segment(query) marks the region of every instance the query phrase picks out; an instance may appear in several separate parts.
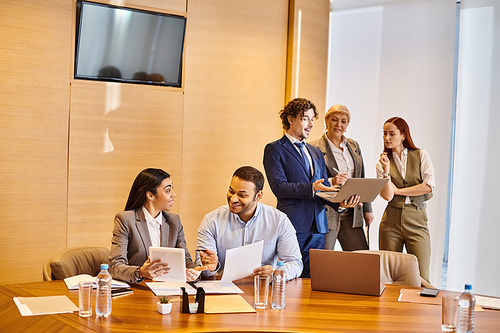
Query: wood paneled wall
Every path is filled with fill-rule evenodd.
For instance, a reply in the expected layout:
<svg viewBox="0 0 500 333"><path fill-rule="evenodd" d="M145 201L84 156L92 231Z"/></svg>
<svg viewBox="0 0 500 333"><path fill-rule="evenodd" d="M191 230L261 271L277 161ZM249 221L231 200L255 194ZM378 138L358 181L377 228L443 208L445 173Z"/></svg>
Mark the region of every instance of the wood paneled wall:
<svg viewBox="0 0 500 333"><path fill-rule="evenodd" d="M165 12L186 13L187 19L184 89L72 80L75 0L21 1L0 1L0 74L0 114L1 122L0 171L2 175L0 190L0 265L5 268L0 283L41 280L41 266L56 250L71 246L109 246L114 215L123 209L132 182L139 171L147 167L163 168L172 175L177 196L173 211L181 215L190 251L195 249L197 227L206 213L226 203L225 196L232 173L239 166L252 165L263 171L262 155L265 144L283 135L278 113L287 99L287 44L289 5L288 0L243 2L228 0L143 0L108 1L115 4ZM309 74L300 77L300 90L314 101L325 92L326 73L322 68L323 55L313 48L301 55ZM263 203L274 205L275 199L266 183ZM306 38L319 39L312 30ZM324 26L312 20L311 27Z"/></svg>
<svg viewBox="0 0 500 333"><path fill-rule="evenodd" d="M42 265L48 254L66 246L67 184L67 152L68 132L69 76L71 56L72 6L70 1L48 0L43 2L32 0L21 1L8 0L0 2L0 118L0 264L2 271L0 282L40 280Z"/></svg>
<svg viewBox="0 0 500 333"><path fill-rule="evenodd" d="M182 196L180 200L180 212L187 234L188 246L193 249L196 243L197 229L205 214L227 203L226 194L233 172L240 166L251 165L263 172L262 157L265 144L282 136L278 111L283 107L286 65L288 2L283 0L277 1L258 0L249 2L226 0L205 1L189 1L185 81L185 115L182 166ZM274 196L266 184L263 202L275 204Z"/></svg>
<svg viewBox="0 0 500 333"><path fill-rule="evenodd" d="M286 95L288 100L298 97L307 98L315 104L320 114L310 135L311 140L320 136L324 131L324 112L331 106L326 106L326 93L328 62L329 10L330 2L323 0L290 0L289 34Z"/></svg>
<svg viewBox="0 0 500 333"><path fill-rule="evenodd" d="M68 246L102 245L109 246L114 215L123 210L133 181L140 171L149 167L161 168L173 175L174 187L181 179L174 175L180 175L181 167L183 127L183 91L172 91L162 87L126 84L83 81L75 80L71 85L71 114L69 142L68 215Z"/></svg>

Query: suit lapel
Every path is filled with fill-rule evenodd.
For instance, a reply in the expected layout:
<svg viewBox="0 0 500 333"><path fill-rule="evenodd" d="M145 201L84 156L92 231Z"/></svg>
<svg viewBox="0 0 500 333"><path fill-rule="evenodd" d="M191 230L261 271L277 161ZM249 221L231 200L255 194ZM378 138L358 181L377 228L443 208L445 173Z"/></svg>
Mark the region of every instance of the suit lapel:
<svg viewBox="0 0 500 333"><path fill-rule="evenodd" d="M163 217L164 215L165 220L162 224L160 228L161 240L161 246L163 247L167 247L168 245L169 225L167 222L169 221L169 217L166 213L162 211Z"/></svg>
<svg viewBox="0 0 500 333"><path fill-rule="evenodd" d="M136 226L145 248L146 253L149 253L149 247L152 246L151 239L148 228L142 208L140 208L135 210L136 220Z"/></svg>
<svg viewBox="0 0 500 333"><path fill-rule="evenodd" d="M355 177L359 178L361 175L361 163L362 163L360 155L355 145L351 143L351 142L348 138L347 141L347 147L351 156L353 160L354 166L354 173Z"/></svg>
<svg viewBox="0 0 500 333"><path fill-rule="evenodd" d="M283 146L290 154L294 156L302 167L303 171L307 174L308 173L305 165L301 155L300 155L298 151L295 147L286 136L283 136L281 140L280 140ZM311 154L311 150L309 149L308 148L309 154ZM314 164L314 158L312 158L313 162L313 166ZM308 174L309 178L312 176ZM314 169L316 169L315 167L314 165Z"/></svg>
<svg viewBox="0 0 500 333"><path fill-rule="evenodd" d="M323 135L319 141L320 149L324 153L325 157L325 160L328 172L329 172L328 176L333 177L337 175L337 173L334 169L334 168L338 170L338 166L334 156L327 138L326 134L323 134Z"/></svg>
<svg viewBox="0 0 500 333"><path fill-rule="evenodd" d="M320 165L318 165L319 160L322 156L318 156L317 152L314 148L314 147L307 143L306 142L306 146L311 157L313 168L313 176L309 175L309 179L313 179L316 180L321 178L322 174Z"/></svg>

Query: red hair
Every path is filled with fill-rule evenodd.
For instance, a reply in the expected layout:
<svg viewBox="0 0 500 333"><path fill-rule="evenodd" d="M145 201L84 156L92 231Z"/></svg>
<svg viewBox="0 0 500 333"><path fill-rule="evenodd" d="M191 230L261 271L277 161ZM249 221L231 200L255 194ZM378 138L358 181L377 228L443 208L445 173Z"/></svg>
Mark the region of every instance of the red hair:
<svg viewBox="0 0 500 333"><path fill-rule="evenodd" d="M395 125L399 130L401 134L405 134L405 138L403 141L403 145L405 148L412 149L418 149L415 145L411 137L409 126L406 121L402 118L398 117L392 117L385 122L384 125L387 123L391 123ZM384 143L384 152L386 152L389 158L392 158L392 149L388 148L387 149Z"/></svg>

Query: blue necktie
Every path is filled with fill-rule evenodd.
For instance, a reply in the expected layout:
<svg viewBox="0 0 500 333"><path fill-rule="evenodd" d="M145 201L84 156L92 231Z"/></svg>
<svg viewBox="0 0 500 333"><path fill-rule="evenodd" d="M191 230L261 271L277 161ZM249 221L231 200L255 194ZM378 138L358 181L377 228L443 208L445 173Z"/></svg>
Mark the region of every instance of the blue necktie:
<svg viewBox="0 0 500 333"><path fill-rule="evenodd" d="M299 149L303 160L303 161L305 164L307 172L310 177L311 174L311 169L309 161L306 155L304 144L301 142L296 142L293 144L300 148Z"/></svg>

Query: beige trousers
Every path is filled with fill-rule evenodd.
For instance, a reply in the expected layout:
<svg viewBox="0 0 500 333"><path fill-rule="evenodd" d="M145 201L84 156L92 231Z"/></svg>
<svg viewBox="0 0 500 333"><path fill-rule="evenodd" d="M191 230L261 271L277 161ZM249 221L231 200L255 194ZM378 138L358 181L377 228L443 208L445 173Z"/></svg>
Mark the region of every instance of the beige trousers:
<svg viewBox="0 0 500 333"><path fill-rule="evenodd" d="M398 252L402 252L404 244L407 252L416 256L418 261L421 277L429 282L429 272L431 248L430 245L430 239L425 208L419 209L415 206L411 204L405 204L403 208L398 208L387 206L381 221L379 231L379 250L388 250Z"/></svg>

